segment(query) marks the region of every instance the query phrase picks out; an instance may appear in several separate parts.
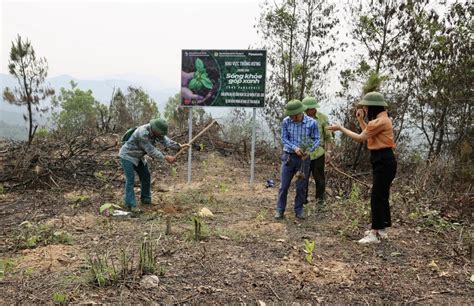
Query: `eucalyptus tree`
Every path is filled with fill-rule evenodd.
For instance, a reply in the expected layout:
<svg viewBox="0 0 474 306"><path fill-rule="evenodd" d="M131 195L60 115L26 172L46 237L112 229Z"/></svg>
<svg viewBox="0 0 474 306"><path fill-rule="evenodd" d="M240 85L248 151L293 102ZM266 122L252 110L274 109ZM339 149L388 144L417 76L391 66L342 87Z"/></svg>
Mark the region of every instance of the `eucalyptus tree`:
<svg viewBox="0 0 474 306"><path fill-rule="evenodd" d="M125 96L126 103L128 112L131 116L132 124L136 126L148 122L152 119L160 116L156 102L141 88L138 88L131 86L128 87L128 92Z"/></svg>
<svg viewBox="0 0 474 306"><path fill-rule="evenodd" d="M148 122L154 118L161 117L156 102L141 88L129 86L125 94L120 88L116 90L111 102L112 126L114 126L114 130L120 132L143 124Z"/></svg>
<svg viewBox="0 0 474 306"><path fill-rule="evenodd" d="M372 89L381 89L391 103L389 111L393 119L397 141L406 126L412 135L417 130L421 133L421 137L415 136L419 147L426 147L426 157L430 159L445 153L453 152L465 146L465 138L472 139L472 101L471 88L473 83L471 46L472 34L472 7L468 1L454 1L442 3L435 3L425 0L418 1L398 0L379 0L375 1L354 3L349 7L353 24L352 37L361 51L358 61L351 68L341 71L341 82L343 89L339 94L347 99L347 104L338 109L335 113L343 121L356 125L351 107L367 89L360 85L365 81L376 75L383 80L380 88L380 82L372 82ZM355 85L362 89L351 92ZM357 153L353 166L358 163ZM348 142L346 146L354 146Z"/></svg>
<svg viewBox="0 0 474 306"><path fill-rule="evenodd" d="M127 108L126 99L124 93L119 87L115 92L112 101L111 106L112 122L113 130L118 132L122 132L132 127L132 119L130 114Z"/></svg>
<svg viewBox="0 0 474 306"><path fill-rule="evenodd" d="M406 28L400 26L404 17L404 7L400 0L373 0L369 1L351 2L346 8L350 29L349 40L353 41L354 48L350 49L350 44L346 43L345 48L346 52L352 52L350 67L342 70L340 77L342 88L338 95L347 102L339 106L332 114L351 128L358 130L358 124L354 117L355 105L364 94L371 91L381 91L390 102L390 114L393 119L397 140L401 134L406 118L408 101L406 93L410 91L411 84L403 83L398 81L399 75L394 63L404 54L400 52L400 43L407 39L408 32ZM345 162L352 165L354 170L359 163L364 149L363 144L357 144L342 137ZM356 154L346 154L355 150Z"/></svg>
<svg viewBox="0 0 474 306"><path fill-rule="evenodd" d="M164 110L164 117L171 125L176 126L180 133L184 132L187 128L188 125L189 109L188 107L182 107L181 104L182 99L180 93L179 93L169 98ZM193 107L193 125L201 125L207 123L211 119L211 115L207 113L203 107Z"/></svg>
<svg viewBox="0 0 474 306"><path fill-rule="evenodd" d="M409 93L411 101L409 105L410 121L422 134L427 148L427 159L439 156L444 153L449 154L457 154L466 141L472 145L473 141L473 106L472 87L473 81L472 36L473 29L472 16L472 5L468 2L457 1L442 7L435 7L427 1L409 1L405 6L406 17L403 21L403 26L409 33L408 39L400 46L400 53L404 54L395 65L401 76L399 81L412 84L412 89Z"/></svg>
<svg viewBox="0 0 474 306"><path fill-rule="evenodd" d="M52 105L58 110L53 113L53 120L59 130L61 130L67 133L72 133L74 134L81 133L86 130L93 130L97 127L99 111L97 107L98 103L94 97L91 90L82 90L79 88L77 83L71 80L70 83L71 88L61 88L60 94L53 98Z"/></svg>
<svg viewBox="0 0 474 306"><path fill-rule="evenodd" d="M292 99L300 99L309 94L322 98L324 92L325 74L334 63L331 59L334 49L335 34L333 30L338 22L335 5L323 0L284 0L282 1L267 1L263 3L259 21L256 26L263 39L263 48L267 50L268 62L267 101L262 113L276 140L279 138L279 130L285 104Z"/></svg>

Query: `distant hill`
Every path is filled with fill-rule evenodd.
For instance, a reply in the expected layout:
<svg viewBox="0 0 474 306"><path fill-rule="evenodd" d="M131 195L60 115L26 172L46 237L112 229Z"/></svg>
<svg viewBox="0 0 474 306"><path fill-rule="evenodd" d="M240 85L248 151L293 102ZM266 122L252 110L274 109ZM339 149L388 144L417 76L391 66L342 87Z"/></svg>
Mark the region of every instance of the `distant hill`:
<svg viewBox="0 0 474 306"><path fill-rule="evenodd" d="M13 139L18 140L27 140L28 132L26 127L24 127L17 125L13 124L9 124L4 121L0 119L0 139L3 138Z"/></svg>
<svg viewBox="0 0 474 306"><path fill-rule="evenodd" d="M155 77L145 77L139 78L131 76L129 79L120 79L113 76L106 78L92 80L82 79L78 79L68 75L63 75L51 78L48 78L48 82L50 82L53 88L58 90L62 87L69 88L71 80L78 83L78 87L84 90L92 90L94 97L99 101L103 103L107 103L110 101L114 86L117 90L119 88L125 91L129 86L142 87L158 105L159 109L163 110L169 97L174 95L179 91L178 87L174 88L164 86L159 84L159 79Z"/></svg>
<svg viewBox="0 0 474 306"><path fill-rule="evenodd" d="M84 79L79 79L69 75L62 75L46 79L48 84L58 93L62 87L70 89L70 81L72 80L77 83L79 88L83 90L91 90L95 99L102 103L109 103L114 88L119 88L124 91L130 86L139 87L143 88L157 104L160 112L163 112L169 97L174 96L179 90L177 83L175 88L172 84L168 84L153 76L128 75L112 76L107 76L92 80ZM1 93L0 95L0 120L3 124L0 128L0 137L5 137L7 129L9 135L15 135L23 133L26 125L22 115L26 112L26 108L13 105L4 101ZM16 79L8 74L0 74L0 89L2 93L5 87L13 88L18 85ZM42 124L46 124L46 118L36 119ZM50 101L44 101L42 106L49 106ZM15 128L22 131L15 132Z"/></svg>
<svg viewBox="0 0 474 306"><path fill-rule="evenodd" d="M178 83L175 88L164 83L158 84L159 79L152 76L145 76L123 75L123 77L129 77L129 79L121 79L112 77L94 80L80 79L67 75L61 75L47 79L47 83L59 93L60 87L69 88L71 79L77 83L79 88L85 90L91 90L95 98L102 103L107 103L110 101L114 86L117 90L119 88L125 91L129 86L142 87L157 103L161 112L169 98L179 92ZM17 86L16 80L11 76L7 74L0 74L0 90L2 91L7 86L11 88ZM22 108L5 102L0 95L0 107L1 111L23 112Z"/></svg>

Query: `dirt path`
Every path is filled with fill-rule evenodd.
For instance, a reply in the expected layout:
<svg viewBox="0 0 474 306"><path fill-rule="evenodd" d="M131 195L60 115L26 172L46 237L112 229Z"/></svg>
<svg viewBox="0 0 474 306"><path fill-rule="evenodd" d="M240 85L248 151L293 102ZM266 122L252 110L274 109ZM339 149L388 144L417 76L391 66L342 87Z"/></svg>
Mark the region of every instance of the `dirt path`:
<svg viewBox="0 0 474 306"><path fill-rule="evenodd" d="M299 223L291 213L294 194L290 192L287 219L276 222L273 217L277 188L265 188L264 181L278 178L278 165L257 166L256 183L253 189L248 186L249 166L216 154L195 156L192 184L186 185L185 164L179 165L177 173L165 168L168 183L159 178L160 185L168 188L169 192L158 192L159 186L154 186L154 205L137 218L112 218L98 215L98 208L105 202L121 203L121 187L112 185L99 192L65 190L2 194L0 200L2 233L1 258L4 272L0 282L0 303L35 303L65 300L76 303L139 303L155 301L165 303L218 302L272 303L277 302L361 303L368 304L390 302L419 303L474 303L474 283L469 280L474 270L461 239L472 229L472 225L452 225L445 228L420 226L419 219L413 220L395 192L393 196L394 226L390 232L390 239L377 245L363 246L356 243L368 223L368 202L361 197L330 196L324 211L311 210L311 216ZM92 283L86 259L107 254L119 267L121 250L130 256L131 269L111 285L100 287ZM140 244L145 236L156 244L158 285L147 289L137 271ZM24 220L33 223L30 233L42 223L41 236L50 233L51 241L41 241L32 249L20 249L20 225ZM201 241L194 241L192 218L203 206L214 212L214 217L203 219ZM305 259L304 239L315 242L314 258L310 265ZM171 223L171 234L165 235L167 218ZM71 239L63 237L57 231L66 231Z"/></svg>

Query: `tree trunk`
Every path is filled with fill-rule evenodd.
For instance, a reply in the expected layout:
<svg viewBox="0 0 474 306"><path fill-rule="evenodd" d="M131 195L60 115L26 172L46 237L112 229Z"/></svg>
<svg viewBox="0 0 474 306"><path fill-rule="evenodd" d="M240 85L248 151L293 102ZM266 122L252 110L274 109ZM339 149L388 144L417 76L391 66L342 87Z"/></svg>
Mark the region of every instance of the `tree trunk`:
<svg viewBox="0 0 474 306"><path fill-rule="evenodd" d="M447 107L445 105L442 110L442 111L439 123L439 128L440 128L437 140L436 147L434 154L436 157L440 155L442 147L444 143L445 127L445 123L447 111Z"/></svg>
<svg viewBox="0 0 474 306"><path fill-rule="evenodd" d="M409 94L407 93L411 92L411 83L408 89L405 97L404 97L402 102L403 108L403 110L401 114L401 121L398 132L395 137L395 142L396 144L402 132L404 124L405 118L405 114L407 113L408 105L408 98Z"/></svg>
<svg viewBox="0 0 474 306"><path fill-rule="evenodd" d="M293 76L292 72L293 66L293 49L294 37L295 33L294 20L296 9L296 3L295 1L293 8L293 12L291 21L290 32L289 54L288 67L288 101L292 99L293 99Z"/></svg>
<svg viewBox="0 0 474 306"><path fill-rule="evenodd" d="M302 76L301 86L299 98L302 100L304 97L305 89L306 85L307 65L309 54L309 47L311 40L311 35L312 31L311 30L313 13L314 11L311 6L312 2L310 0L308 3L308 14L307 16L308 22L306 35L305 44L303 55L303 59Z"/></svg>
<svg viewBox="0 0 474 306"><path fill-rule="evenodd" d="M32 112L32 109L31 102L28 102L27 106L28 110L29 122L29 127L28 140L27 147L29 147L32 142L36 128L33 130Z"/></svg>

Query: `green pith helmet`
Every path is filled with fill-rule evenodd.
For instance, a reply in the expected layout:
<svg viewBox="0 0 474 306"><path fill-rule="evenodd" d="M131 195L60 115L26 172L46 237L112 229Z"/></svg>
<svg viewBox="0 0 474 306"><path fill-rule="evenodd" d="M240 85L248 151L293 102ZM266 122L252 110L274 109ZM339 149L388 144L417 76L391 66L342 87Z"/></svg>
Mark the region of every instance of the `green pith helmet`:
<svg viewBox="0 0 474 306"><path fill-rule="evenodd" d="M382 94L377 92L370 92L366 94L358 104L358 105L367 106L380 106L387 107L388 105L385 101L385 100Z"/></svg>
<svg viewBox="0 0 474 306"><path fill-rule="evenodd" d="M319 105L314 97L306 97L302 100L302 104L307 108L305 109L318 109L319 107Z"/></svg>
<svg viewBox="0 0 474 306"><path fill-rule="evenodd" d="M163 136L167 135L168 130L168 126L167 122L163 119L159 118L155 119L153 119L150 121L150 125L152 129L152 130L160 132L161 135Z"/></svg>
<svg viewBox="0 0 474 306"><path fill-rule="evenodd" d="M289 116L296 115L305 111L306 109L306 108L302 103L302 102L296 99L294 99L290 101L286 104L284 116Z"/></svg>

